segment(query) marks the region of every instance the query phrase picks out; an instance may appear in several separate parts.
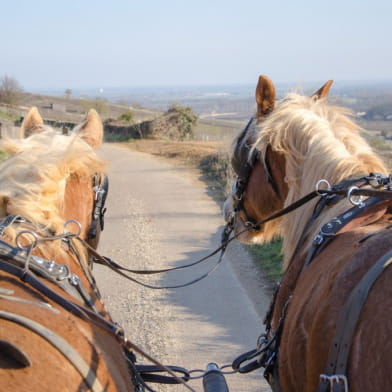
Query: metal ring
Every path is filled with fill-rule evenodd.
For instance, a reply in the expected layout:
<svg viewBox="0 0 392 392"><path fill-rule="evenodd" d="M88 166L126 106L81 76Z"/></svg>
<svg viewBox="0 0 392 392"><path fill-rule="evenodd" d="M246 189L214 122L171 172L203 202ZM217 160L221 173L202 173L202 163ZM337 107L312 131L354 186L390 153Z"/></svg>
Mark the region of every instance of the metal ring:
<svg viewBox="0 0 392 392"><path fill-rule="evenodd" d="M353 186L349 188L347 192L347 197L351 204L355 206L359 206L363 205L363 196L361 195L357 197L357 200L354 200L353 197L352 193L354 190L358 190L359 188L355 186Z"/></svg>
<svg viewBox="0 0 392 392"><path fill-rule="evenodd" d="M27 251L35 248L38 242L38 238L37 234L32 231L28 230L22 230L16 235L15 240L16 245L19 249L23 251ZM20 237L24 234L28 234L32 236L33 238L33 240L30 245L26 246L23 246L20 242Z"/></svg>
<svg viewBox="0 0 392 392"><path fill-rule="evenodd" d="M226 375L238 373L238 370L234 370L232 368L232 364L228 364L230 365L225 365L220 367L219 369L222 374ZM228 370L223 370L225 369L228 368L232 369L233 370L226 371Z"/></svg>
<svg viewBox="0 0 392 392"><path fill-rule="evenodd" d="M206 372L205 370L201 369L195 369L188 371L188 372L190 376L189 380L194 380L203 378ZM192 376L193 373L202 373L198 376Z"/></svg>
<svg viewBox="0 0 392 392"><path fill-rule="evenodd" d="M74 219L71 219L64 222L64 229L63 233L71 237L76 237L80 236L82 230L82 226L80 222L79 221ZM70 224L73 223L78 227L78 231L74 233L72 232L67 232L66 229L69 224Z"/></svg>
<svg viewBox="0 0 392 392"><path fill-rule="evenodd" d="M331 187L328 181L324 179L320 179L316 184L315 188L316 192L319 196L324 196L328 195L328 193L320 191L320 188L321 184L326 184L327 186L328 187L324 190L329 190Z"/></svg>

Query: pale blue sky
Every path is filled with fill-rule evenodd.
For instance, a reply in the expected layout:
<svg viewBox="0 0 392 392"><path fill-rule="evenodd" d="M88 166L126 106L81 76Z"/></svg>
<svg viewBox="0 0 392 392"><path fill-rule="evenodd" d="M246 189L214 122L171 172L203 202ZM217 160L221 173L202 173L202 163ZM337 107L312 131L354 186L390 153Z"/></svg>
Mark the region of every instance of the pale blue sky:
<svg viewBox="0 0 392 392"><path fill-rule="evenodd" d="M392 80L392 0L386 0L234 0L106 0L51 1L45 0L2 0L0 7L0 76L5 74L15 77L27 91L39 88L67 88L172 85L255 83L259 74L266 74L276 82L289 82L298 83L331 79L340 80Z"/></svg>

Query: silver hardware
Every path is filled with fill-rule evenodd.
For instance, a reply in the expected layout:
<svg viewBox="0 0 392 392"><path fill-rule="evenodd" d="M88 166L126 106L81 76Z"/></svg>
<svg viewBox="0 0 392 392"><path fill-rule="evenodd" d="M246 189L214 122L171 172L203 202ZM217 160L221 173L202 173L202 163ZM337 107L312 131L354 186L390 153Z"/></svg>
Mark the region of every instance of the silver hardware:
<svg viewBox="0 0 392 392"><path fill-rule="evenodd" d="M80 281L79 277L75 274L71 274L69 277L69 279L70 283L74 286L78 286L80 285Z"/></svg>
<svg viewBox="0 0 392 392"><path fill-rule="evenodd" d="M20 250L28 252L35 248L38 242L38 238L37 234L29 230L22 230L17 234L15 238L15 242L17 246ZM30 235L33 239L33 241L27 246L23 246L21 243L21 236L23 235L26 234Z"/></svg>
<svg viewBox="0 0 392 392"><path fill-rule="evenodd" d="M343 215L343 219L347 219L351 217L353 214L353 212L349 211Z"/></svg>
<svg viewBox="0 0 392 392"><path fill-rule="evenodd" d="M336 217L331 220L331 221L327 223L323 226L322 227L319 234L323 236L333 236L336 234L337 230L332 230L337 226L341 226L342 224L341 220L340 220Z"/></svg>
<svg viewBox="0 0 392 392"><path fill-rule="evenodd" d="M385 185L387 177L379 173L371 173L371 175L366 178L371 186L374 188L378 188L384 185Z"/></svg>
<svg viewBox="0 0 392 392"><path fill-rule="evenodd" d="M96 202L99 198L101 194L105 194L105 190L100 186L97 186L93 188L93 190L95 193L95 200Z"/></svg>
<svg viewBox="0 0 392 392"><path fill-rule="evenodd" d="M57 264L53 261L49 261L46 266L46 267L49 272L53 271L53 270L56 265Z"/></svg>
<svg viewBox="0 0 392 392"><path fill-rule="evenodd" d="M76 237L80 236L82 230L82 226L79 221L78 221L74 219L71 219L64 222L64 232L63 230L64 235L66 235L70 237ZM70 224L73 224L77 226L78 230L77 232L73 233L74 232L69 232L66 230L67 228Z"/></svg>
<svg viewBox="0 0 392 392"><path fill-rule="evenodd" d="M355 206L363 207L364 205L363 201L363 197L362 195L357 197L358 198L354 199L352 193L354 190L358 190L359 188L355 186L354 186L350 188L349 189L347 193L347 197L351 204Z"/></svg>
<svg viewBox="0 0 392 392"><path fill-rule="evenodd" d="M315 236L313 240L313 243L316 245L321 245L324 239L324 237L320 234L319 234Z"/></svg>
<svg viewBox="0 0 392 392"><path fill-rule="evenodd" d="M66 265L60 265L58 270L61 275L57 276L56 277L57 280L61 281L67 279L71 280L71 274L68 266Z"/></svg>
<svg viewBox="0 0 392 392"><path fill-rule="evenodd" d="M343 384L344 388L344 392L348 392L349 391L348 386L348 381L346 376L344 375L334 375L328 376L330 375L321 374L320 376L320 380L323 381L327 381L329 382L330 392L333 392L334 384L344 383Z"/></svg>
<svg viewBox="0 0 392 392"><path fill-rule="evenodd" d="M319 196L325 196L329 194L325 192L321 192L324 190L330 190L331 187L328 181L324 179L320 179L316 184L315 188L316 192ZM324 184L326 185L326 189L322 189L319 187Z"/></svg>
<svg viewBox="0 0 392 392"><path fill-rule="evenodd" d="M58 265L58 272L61 274L66 270L64 265Z"/></svg>

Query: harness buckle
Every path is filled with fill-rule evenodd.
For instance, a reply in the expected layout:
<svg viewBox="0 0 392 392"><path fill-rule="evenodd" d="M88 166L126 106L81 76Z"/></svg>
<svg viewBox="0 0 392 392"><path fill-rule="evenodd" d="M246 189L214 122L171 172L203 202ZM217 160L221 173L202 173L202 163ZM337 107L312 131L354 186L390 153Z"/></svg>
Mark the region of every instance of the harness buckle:
<svg viewBox="0 0 392 392"><path fill-rule="evenodd" d="M329 384L329 390L330 392L334 392L335 391L334 386L336 385L338 389L336 389L340 392L347 392L349 391L348 386L348 381L346 376L344 375L331 375L321 374L320 377L320 383L324 383L328 382ZM343 389L340 388L343 387Z"/></svg>
<svg viewBox="0 0 392 392"><path fill-rule="evenodd" d="M379 173L375 173L371 172L366 178L366 181L367 179L369 185L370 185L374 188L379 188L386 185L390 182L390 178L383 175Z"/></svg>

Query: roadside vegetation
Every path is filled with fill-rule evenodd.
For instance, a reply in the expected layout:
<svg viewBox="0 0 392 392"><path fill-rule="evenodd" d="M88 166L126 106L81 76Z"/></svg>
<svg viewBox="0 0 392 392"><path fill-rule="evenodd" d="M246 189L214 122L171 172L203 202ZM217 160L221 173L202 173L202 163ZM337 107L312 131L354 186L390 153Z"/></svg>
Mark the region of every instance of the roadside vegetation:
<svg viewBox="0 0 392 392"><path fill-rule="evenodd" d="M5 121L9 122L13 122L13 123L19 120L19 116L14 113L13 113L9 111L4 110L0 110L0 122Z"/></svg>

